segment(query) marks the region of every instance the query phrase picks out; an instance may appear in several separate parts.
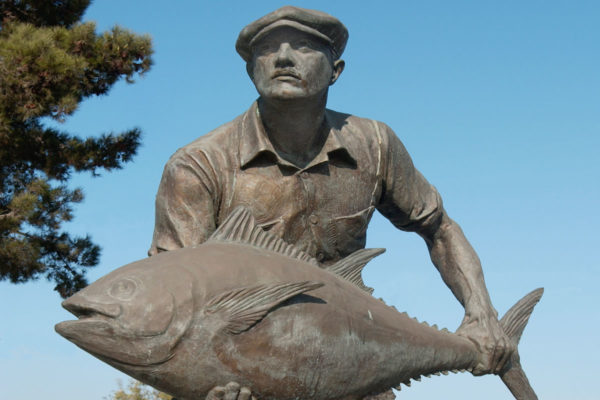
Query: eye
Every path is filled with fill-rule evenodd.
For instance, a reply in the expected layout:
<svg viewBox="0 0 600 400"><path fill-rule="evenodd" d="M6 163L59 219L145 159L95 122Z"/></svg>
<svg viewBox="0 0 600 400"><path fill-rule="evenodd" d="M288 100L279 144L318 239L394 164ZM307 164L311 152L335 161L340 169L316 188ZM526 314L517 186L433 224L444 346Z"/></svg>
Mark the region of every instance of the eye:
<svg viewBox="0 0 600 400"><path fill-rule="evenodd" d="M109 295L119 300L130 300L134 295L137 289L137 282L130 278L124 278L114 283L109 290Z"/></svg>
<svg viewBox="0 0 600 400"><path fill-rule="evenodd" d="M311 50L315 47L314 46L313 42L307 39L299 39L295 44L295 48L301 51L304 50Z"/></svg>
<svg viewBox="0 0 600 400"><path fill-rule="evenodd" d="M258 55L263 55L267 54L272 53L275 51L275 45L272 43L267 42L263 42L258 45L254 48L254 53Z"/></svg>

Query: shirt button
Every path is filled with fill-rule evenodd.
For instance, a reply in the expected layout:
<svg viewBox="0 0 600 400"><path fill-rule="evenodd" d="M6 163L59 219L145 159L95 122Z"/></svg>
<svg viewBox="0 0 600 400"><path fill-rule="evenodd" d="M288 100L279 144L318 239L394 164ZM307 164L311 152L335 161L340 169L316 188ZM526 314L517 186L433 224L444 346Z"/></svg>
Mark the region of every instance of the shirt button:
<svg viewBox="0 0 600 400"><path fill-rule="evenodd" d="M324 258L324 254L321 252L320 251L317 255L317 259L320 263Z"/></svg>
<svg viewBox="0 0 600 400"><path fill-rule="evenodd" d="M305 179L308 178L308 173L304 171L300 173L300 176Z"/></svg>
<svg viewBox="0 0 600 400"><path fill-rule="evenodd" d="M317 216L315 215L311 215L309 218L310 223L312 223L314 225L318 224L319 220Z"/></svg>

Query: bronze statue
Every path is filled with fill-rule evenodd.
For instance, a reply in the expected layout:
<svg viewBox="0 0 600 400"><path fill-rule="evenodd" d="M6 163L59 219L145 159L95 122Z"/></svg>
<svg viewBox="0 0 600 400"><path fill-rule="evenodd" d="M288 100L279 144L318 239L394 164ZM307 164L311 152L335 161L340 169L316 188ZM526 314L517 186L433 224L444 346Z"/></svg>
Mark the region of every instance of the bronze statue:
<svg viewBox="0 0 600 400"><path fill-rule="evenodd" d="M126 373L182 400L205 398L216 382L229 381L249 387L263 400L300 399L357 399L382 392L425 375L471 370L479 364L481 353L468 338L421 323L375 299L361 280L360 271L370 259L381 253L383 249L362 249L332 265L320 269L317 260L259 227L248 210L238 207L205 243L197 247L171 251L119 268L76 294L62 304L80 320L63 322L55 327L59 333L93 355ZM515 346L542 291L537 289L519 302L501 320L501 327ZM521 368L517 352L513 354L510 362L499 374L517 399L536 399Z"/></svg>
<svg viewBox="0 0 600 400"><path fill-rule="evenodd" d="M256 220L256 226L273 238L292 245L292 253L305 255L307 260L325 269L333 269L361 252L365 245L367 227L375 208L399 229L418 233L426 242L433 262L445 282L465 309L465 317L455 335L439 334L450 342L462 344L471 372L476 375L491 373L520 377L509 381L511 387L526 387L526 378L517 372L516 336L509 326L500 324L485 285L479 259L457 224L448 217L438 193L415 168L405 148L391 129L383 123L326 109L328 91L342 73L345 64L341 59L348 37L348 31L339 20L322 12L285 6L251 23L241 31L235 47L246 63L246 69L259 94L258 100L242 115L179 150L167 163L156 199L156 225L149 259L132 265L147 265L159 275L170 273L158 263L168 264L174 272L177 259L197 252L172 252L182 248L196 248L199 255L206 249L204 243L220 231L236 209L243 206ZM208 385L224 385L230 380L239 382L213 388L207 398L248 398L251 392L238 384L248 385L258 396L291 398L291 392L255 383L250 378L269 368L257 351L252 374L216 372L209 377L226 381L193 382L200 388L188 393L203 394ZM322 289L309 285L311 291L275 305L276 309L255 327L244 331L244 338L275 323L272 317L277 311L287 316L288 307L304 307L308 310L329 306L332 300L326 295L335 277L320 278L324 271L297 266L301 271L312 271L316 278L302 278L325 285ZM309 394L311 383L298 392L315 399L334 399L343 392L347 398L356 398L388 389L394 382L424 372L408 358L405 365L407 376L391 369L385 377L372 377L353 393L328 386L323 393ZM264 264L247 265L249 277L254 277L254 285L246 278L244 291L263 285ZM71 298L65 305L77 315L100 315L102 311L91 311ZM216 286L215 290L232 278L223 263L214 262L214 272L225 281ZM155 375L134 375L158 387L176 390ZM148 344L140 344L133 333L131 352L140 351ZM199 269L189 279L203 281L196 273L208 273L198 256ZM297 283L290 268L285 268L290 278L279 277L282 283ZM527 399L536 398L530 389L515 389ZM523 300L528 307L539 298L540 292ZM170 308L152 307L158 316L167 313ZM299 263L279 259L278 268ZM187 378L168 375L175 383ZM424 370L440 368L439 364L431 363ZM214 370L218 371L221 360L214 359ZM91 351L102 359L104 353ZM403 320L390 316L403 326ZM378 316L373 323L386 320ZM105 360L120 360L108 355Z"/></svg>

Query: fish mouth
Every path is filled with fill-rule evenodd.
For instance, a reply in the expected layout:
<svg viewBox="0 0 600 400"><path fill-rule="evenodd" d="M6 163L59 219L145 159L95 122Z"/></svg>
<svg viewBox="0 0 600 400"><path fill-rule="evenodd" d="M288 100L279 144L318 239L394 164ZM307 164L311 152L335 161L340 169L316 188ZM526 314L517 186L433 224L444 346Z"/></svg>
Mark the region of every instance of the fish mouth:
<svg viewBox="0 0 600 400"><path fill-rule="evenodd" d="M78 318L75 320L69 320L61 322L55 325L55 331L62 336L86 351L97 357L104 353L103 348L114 348L118 343L117 339L122 333L120 329L116 318L120 315L122 311L120 306L115 304L108 304L90 303L80 296L75 296L62 302L63 307Z"/></svg>
<svg viewBox="0 0 600 400"><path fill-rule="evenodd" d="M55 331L69 340L76 342L84 342L85 333L89 333L94 332L106 335L113 335L117 326L116 322L116 318L121 314L122 310L120 306L115 304L93 304L70 298L62 302L62 306L78 318L77 320L72 320L64 321L55 325Z"/></svg>
<svg viewBox="0 0 600 400"><path fill-rule="evenodd" d="M64 337L72 341L78 340L83 341L84 336L83 332L105 332L110 330L109 334L114 334L113 326L104 318L95 318L91 317L82 319L64 321L55 325L55 331Z"/></svg>
<svg viewBox="0 0 600 400"><path fill-rule="evenodd" d="M95 332L114 333L115 320L122 312L120 305L110 304L92 304L71 298L62 302L62 306L78 318L77 320L64 321L54 326L57 332L71 341L76 340L81 341L83 338L83 332Z"/></svg>
<svg viewBox="0 0 600 400"><path fill-rule="evenodd" d="M114 319L120 316L122 312L121 306L117 304L108 304L90 303L69 299L62 302L63 307L74 315L80 320L91 319Z"/></svg>

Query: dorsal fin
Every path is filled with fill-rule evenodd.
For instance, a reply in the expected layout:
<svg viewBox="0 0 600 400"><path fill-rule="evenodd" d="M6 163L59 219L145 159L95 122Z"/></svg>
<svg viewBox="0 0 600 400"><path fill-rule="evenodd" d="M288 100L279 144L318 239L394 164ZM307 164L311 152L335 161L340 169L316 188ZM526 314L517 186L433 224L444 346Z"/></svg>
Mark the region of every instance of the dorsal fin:
<svg viewBox="0 0 600 400"><path fill-rule="evenodd" d="M240 206L233 210L233 211L209 238L210 241L234 242L247 244L271 251L318 266L318 261L308 254L275 235L263 230L256 222L252 214L246 207Z"/></svg>
<svg viewBox="0 0 600 400"><path fill-rule="evenodd" d="M362 249L355 252L336 263L326 268L329 271L353 283L370 294L375 290L365 285L362 279L362 270L369 261L375 257L385 252L385 248L376 248L374 249Z"/></svg>

